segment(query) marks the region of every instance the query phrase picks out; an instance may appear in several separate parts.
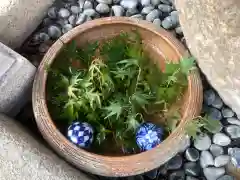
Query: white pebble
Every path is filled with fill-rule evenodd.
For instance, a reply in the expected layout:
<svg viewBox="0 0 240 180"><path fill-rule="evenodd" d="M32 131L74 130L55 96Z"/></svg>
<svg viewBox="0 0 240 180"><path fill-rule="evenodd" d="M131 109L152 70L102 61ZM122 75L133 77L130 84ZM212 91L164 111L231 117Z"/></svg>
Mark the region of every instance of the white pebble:
<svg viewBox="0 0 240 180"><path fill-rule="evenodd" d="M84 9L93 9L93 5L91 1L85 1L85 2L83 6Z"/></svg>
<svg viewBox="0 0 240 180"><path fill-rule="evenodd" d="M111 5L112 4L112 0L95 0L99 3L102 3Z"/></svg>
<svg viewBox="0 0 240 180"><path fill-rule="evenodd" d="M81 14L80 15L77 20L76 23L76 25L79 25L85 22L87 18L87 15L83 13Z"/></svg>
<svg viewBox="0 0 240 180"><path fill-rule="evenodd" d="M153 24L154 24L158 27L162 26L161 25L161 20L159 18L155 18L157 19L154 19Z"/></svg>
<svg viewBox="0 0 240 180"><path fill-rule="evenodd" d="M108 5L107 4L99 3L96 7L96 11L101 14L109 13L110 9Z"/></svg>
<svg viewBox="0 0 240 180"><path fill-rule="evenodd" d="M120 5L127 9L136 9L136 8L138 4L138 0L122 0L120 3Z"/></svg>
<svg viewBox="0 0 240 180"><path fill-rule="evenodd" d="M146 17L146 20L152 22L153 22L154 19L159 18L160 14L159 10L155 9L149 13Z"/></svg>
<svg viewBox="0 0 240 180"><path fill-rule="evenodd" d="M66 9L65 8L61 8L58 13L58 14L61 18L65 18L64 19L69 17L70 16L70 12Z"/></svg>
<svg viewBox="0 0 240 180"><path fill-rule="evenodd" d="M122 16L123 16L124 12L124 8L123 7L118 5L114 5L113 7L112 5L112 10L114 14L114 16L119 16L117 17Z"/></svg>
<svg viewBox="0 0 240 180"><path fill-rule="evenodd" d="M228 164L230 160L230 156L226 155L221 155L217 157L216 157L214 161L215 168L216 167L220 167L224 166Z"/></svg>
<svg viewBox="0 0 240 180"><path fill-rule="evenodd" d="M222 133L216 133L215 135L214 133L213 139L213 143L221 146L226 146L230 144L231 143L231 139L226 135Z"/></svg>

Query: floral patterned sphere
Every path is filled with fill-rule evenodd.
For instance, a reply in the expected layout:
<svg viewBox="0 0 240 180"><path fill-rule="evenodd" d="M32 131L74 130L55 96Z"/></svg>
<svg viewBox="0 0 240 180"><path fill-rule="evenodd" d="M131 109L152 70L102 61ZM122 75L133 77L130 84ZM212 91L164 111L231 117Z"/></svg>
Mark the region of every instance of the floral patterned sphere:
<svg viewBox="0 0 240 180"><path fill-rule="evenodd" d="M76 145L82 148L88 148L91 144L93 141L93 129L90 124L89 124L85 122L75 122L71 124L68 129L67 136L70 141Z"/></svg>
<svg viewBox="0 0 240 180"><path fill-rule="evenodd" d="M138 146L141 150L142 151L146 151L151 149L155 147L159 144L161 143L162 139L163 131L161 127L157 127L155 124L149 123L143 123L139 128L137 131L136 136L136 142Z"/></svg>

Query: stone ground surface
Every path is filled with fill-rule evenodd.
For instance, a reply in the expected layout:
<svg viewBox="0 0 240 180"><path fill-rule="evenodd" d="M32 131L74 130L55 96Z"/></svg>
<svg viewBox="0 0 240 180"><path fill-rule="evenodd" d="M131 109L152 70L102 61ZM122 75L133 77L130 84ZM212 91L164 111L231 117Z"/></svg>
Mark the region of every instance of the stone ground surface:
<svg viewBox="0 0 240 180"><path fill-rule="evenodd" d="M0 165L0 180L15 180L19 179L24 180L88 180L93 179L74 168L70 166L63 160L58 157L51 151L40 143L29 134L21 125L17 123L12 119L0 114Z"/></svg>
<svg viewBox="0 0 240 180"><path fill-rule="evenodd" d="M99 179L138 180L145 180L149 179L156 180L181 180L185 179L190 180L233 180L234 178L226 174L225 166L231 161L237 166L239 166L240 152L239 146L240 142L240 121L235 114L223 101L220 97L208 84L204 79L204 96L203 113L207 114L213 119L218 120L222 124L221 128L217 131L209 133L203 136L199 136L195 141L191 141L188 148L174 157L167 163L161 167L145 174L132 177L122 178L108 178L98 177ZM110 16L130 16L134 18L141 18L152 22L157 26L162 27L172 33L180 40L184 43L184 39L178 19L178 14L175 10L175 5L169 0L142 0L139 2L135 0L99 0L93 1L87 0L85 1L81 0L77 3L75 0L70 0L66 3L58 3L48 10L48 16L46 16L40 26L19 51L31 60L35 66L38 66L42 56L56 39L63 34L77 25L81 24L89 20L101 17ZM29 103L28 108L26 108L19 114L18 119L33 130L34 134L38 133L31 110L31 104Z"/></svg>
<svg viewBox="0 0 240 180"><path fill-rule="evenodd" d="M34 77L36 69L29 61L11 49L4 45L0 42L0 79L0 112L6 114L11 117L13 117L17 115L22 107L24 106L27 101L31 99L31 92L32 84Z"/></svg>
<svg viewBox="0 0 240 180"><path fill-rule="evenodd" d="M7 45L11 46L13 48L20 46L23 41L30 35L30 33L34 31L43 17L48 7L52 4L53 0L1 0L0 5L0 41Z"/></svg>
<svg viewBox="0 0 240 180"><path fill-rule="evenodd" d="M180 13L180 20L188 46L192 54L198 59L198 63L203 72L207 77L210 83L218 92L223 99L225 103L232 107L240 118L240 82L239 63L240 55L239 51L240 47L239 25L240 19L240 1L236 0L221 1L215 0L176 0L176 5Z"/></svg>

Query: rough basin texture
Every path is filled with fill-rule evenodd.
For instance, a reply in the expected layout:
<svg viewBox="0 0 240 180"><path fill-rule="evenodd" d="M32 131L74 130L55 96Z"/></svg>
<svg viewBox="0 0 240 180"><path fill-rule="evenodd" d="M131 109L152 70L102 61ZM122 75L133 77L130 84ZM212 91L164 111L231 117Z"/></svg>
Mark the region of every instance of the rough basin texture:
<svg viewBox="0 0 240 180"><path fill-rule="evenodd" d="M77 170L70 166L64 161L60 159L51 151L37 141L22 127L13 120L1 114L0 115L0 178L2 180L94 180L87 176L78 170Z"/></svg>
<svg viewBox="0 0 240 180"><path fill-rule="evenodd" d="M240 30L239 32L240 24L240 0L234 0L221 1L217 0L176 0L176 6L179 11L180 21L187 44L191 52L197 59L200 67L212 86L216 89L226 104L230 106L240 118L240 52Z"/></svg>
<svg viewBox="0 0 240 180"><path fill-rule="evenodd" d="M0 0L0 41L7 45L8 45L13 48L20 46L23 41L32 33L41 21L47 9L52 3L55 0Z"/></svg>

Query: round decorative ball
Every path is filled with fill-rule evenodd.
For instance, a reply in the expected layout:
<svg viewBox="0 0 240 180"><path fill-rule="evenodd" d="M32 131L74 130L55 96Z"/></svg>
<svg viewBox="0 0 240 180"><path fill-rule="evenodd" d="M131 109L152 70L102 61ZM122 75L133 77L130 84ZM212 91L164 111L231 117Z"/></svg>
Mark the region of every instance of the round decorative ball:
<svg viewBox="0 0 240 180"><path fill-rule="evenodd" d="M138 129L136 135L136 142L138 146L141 150L142 151L146 151L151 149L155 147L159 144L161 143L163 134L163 130L162 128L155 125L156 124L148 123L143 123Z"/></svg>
<svg viewBox="0 0 240 180"><path fill-rule="evenodd" d="M93 140L93 129L90 124L89 124L85 122L75 122L71 124L68 129L67 136L70 141L76 145L82 148L87 148L92 144Z"/></svg>

